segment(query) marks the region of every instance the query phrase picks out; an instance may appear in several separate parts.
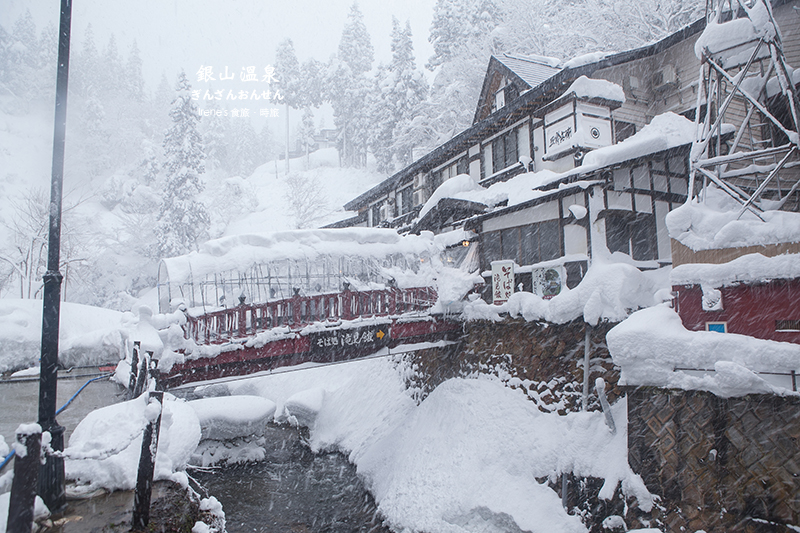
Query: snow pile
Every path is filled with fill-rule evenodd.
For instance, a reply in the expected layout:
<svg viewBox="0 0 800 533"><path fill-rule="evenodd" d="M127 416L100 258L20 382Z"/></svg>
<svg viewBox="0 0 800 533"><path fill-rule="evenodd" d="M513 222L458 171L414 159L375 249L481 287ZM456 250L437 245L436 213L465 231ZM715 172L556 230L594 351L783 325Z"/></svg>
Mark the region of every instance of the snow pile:
<svg viewBox="0 0 800 533"><path fill-rule="evenodd" d="M189 406L194 410L200 425L202 439L225 440L252 435L263 436L265 427L273 417L276 407L274 403L261 397L251 396L238 396L234 397L205 398L188 402Z"/></svg>
<svg viewBox="0 0 800 533"><path fill-rule="evenodd" d="M317 416L322 408L325 396L325 390L321 387L316 387L296 393L286 400L285 405L285 416L291 420L294 424L309 428L313 427Z"/></svg>
<svg viewBox="0 0 800 533"><path fill-rule="evenodd" d="M564 68L574 69L585 65L598 62L616 53L617 52L603 52L600 51L596 52L592 52L575 57L567 61L563 65Z"/></svg>
<svg viewBox="0 0 800 533"><path fill-rule="evenodd" d="M800 254L788 254L772 257L766 257L757 253L742 256L723 264L685 264L674 268L670 275L671 285L682 285L701 284L715 288L733 285L738 283L761 282L778 279L791 279L800 277Z"/></svg>
<svg viewBox="0 0 800 533"><path fill-rule="evenodd" d="M130 337L130 329L135 323L134 315L73 303L61 302L59 337L59 360L65 367L115 363L123 357L126 340ZM0 299L0 373L30 367L38 363L41 353L42 300Z"/></svg>
<svg viewBox="0 0 800 533"><path fill-rule="evenodd" d="M742 206L718 187L711 185L706 188L704 201L694 200L675 209L667 214L666 221L670 237L693 250L701 250L796 242L800 242L800 213L783 211L766 211L760 214L764 221L758 220L749 210L743 214L741 219L737 219Z"/></svg>
<svg viewBox="0 0 800 533"><path fill-rule="evenodd" d="M522 392L506 388L498 378L456 379L442 384L417 406L403 383L404 366L390 360L378 358L282 373L212 386L226 388L233 394L261 394L289 412L301 405L316 414L308 439L314 451L337 449L347 453L375 497L380 511L394 529L439 532L514 530L509 524L534 532L586 531L577 517L565 514L558 495L535 478L556 479L563 471L606 479L601 496L609 499L620 482L647 507L651 501L641 481L627 466L626 432L611 435L600 412L578 413L565 416L541 413ZM626 407L622 401L611 408L620 428L625 427Z"/></svg>
<svg viewBox="0 0 800 533"><path fill-rule="evenodd" d="M584 75L577 78L560 98L567 96L574 93L577 98L600 99L624 103L626 100L622 87L612 82L601 79L591 79Z"/></svg>
<svg viewBox="0 0 800 533"><path fill-rule="evenodd" d="M681 116L671 112L655 116L650 123L645 126L638 132L620 143L591 151L585 156L583 165L576 170L580 169L584 171L603 167L638 157L646 154L658 152L691 143L695 134L695 127L693 122Z"/></svg>
<svg viewBox="0 0 800 533"><path fill-rule="evenodd" d="M749 8L743 3L739 5L745 9L747 16L719 24L714 18L710 21L701 35L695 43L694 51L698 59L703 59L705 49L713 55L762 38L767 42L774 40L777 34L775 26L771 23L769 11L764 2L758 0Z"/></svg>
<svg viewBox="0 0 800 533"><path fill-rule="evenodd" d="M621 367L620 384L707 391L722 397L742 396L754 393L794 394L791 390L771 384L756 372L783 373L788 374L792 371L800 371L800 345L760 339L736 334L686 330L677 314L665 304L636 312L607 333L607 344L615 364ZM688 370L705 370L705 373Z"/></svg>
<svg viewBox="0 0 800 533"><path fill-rule="evenodd" d="M465 306L464 315L469 320L481 319L499 321L501 313L507 313L512 316L521 316L529 321L542 320L554 323L565 323L581 317L589 324L596 324L602 320L617 322L625 319L631 311L655 304L655 293L666 288L664 270L643 272L631 265L623 263L603 263L595 261L589 269L580 284L572 290L564 287L561 293L547 301L532 293L522 292L514 293L506 303L499 305L491 305L479 300L470 303Z"/></svg>
<svg viewBox="0 0 800 533"><path fill-rule="evenodd" d="M76 428L69 440L65 464L67 478L75 480L89 491L100 487L110 490L129 490L135 487L138 463L141 451L142 433L147 421L148 409L146 394L136 399L108 406L91 412ZM188 403L165 393L154 479L169 479L181 482L183 478L180 472L185 466L200 441L201 429L198 417Z"/></svg>

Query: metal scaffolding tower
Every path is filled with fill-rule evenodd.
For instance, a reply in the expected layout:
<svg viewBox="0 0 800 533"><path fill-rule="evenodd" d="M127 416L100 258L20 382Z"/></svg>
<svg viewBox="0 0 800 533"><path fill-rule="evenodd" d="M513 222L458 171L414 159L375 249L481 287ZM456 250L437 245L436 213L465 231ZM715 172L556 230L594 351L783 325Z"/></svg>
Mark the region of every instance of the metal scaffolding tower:
<svg viewBox="0 0 800 533"><path fill-rule="evenodd" d="M687 201L705 198L705 190L713 183L740 203L739 217L749 211L760 219L763 211L780 209L800 211L800 149L798 103L792 69L787 66L782 46L780 29L775 21L770 0L706 0L707 26L695 45L695 52L701 60L695 117L696 133L690 157L690 193Z"/></svg>

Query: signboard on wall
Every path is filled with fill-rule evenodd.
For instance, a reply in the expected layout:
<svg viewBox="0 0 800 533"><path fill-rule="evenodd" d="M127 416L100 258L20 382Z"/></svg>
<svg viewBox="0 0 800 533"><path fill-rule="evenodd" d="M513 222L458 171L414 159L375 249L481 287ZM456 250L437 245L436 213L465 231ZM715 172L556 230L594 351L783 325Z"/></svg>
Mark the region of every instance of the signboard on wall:
<svg viewBox="0 0 800 533"><path fill-rule="evenodd" d="M556 268L538 269L534 269L532 272L533 292L546 300L552 298L561 292L564 276L562 271L562 267L554 267Z"/></svg>
<svg viewBox="0 0 800 533"><path fill-rule="evenodd" d="M492 280L493 302L496 305L505 303L514 292L514 262L509 260L495 261L491 262L492 272Z"/></svg>

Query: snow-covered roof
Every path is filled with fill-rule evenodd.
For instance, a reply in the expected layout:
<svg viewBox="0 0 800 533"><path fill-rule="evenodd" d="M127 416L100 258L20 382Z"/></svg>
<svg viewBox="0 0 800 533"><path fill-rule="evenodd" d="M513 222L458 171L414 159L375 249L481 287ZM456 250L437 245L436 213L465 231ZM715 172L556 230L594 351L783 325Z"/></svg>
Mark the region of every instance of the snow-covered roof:
<svg viewBox="0 0 800 533"><path fill-rule="evenodd" d="M738 219L741 205L725 193L712 185L706 188L706 197L702 200L683 205L666 214L666 222L670 237L694 251L771 244L800 242L800 213L781 211L766 211L760 214L764 221L758 220L755 215L747 211Z"/></svg>
<svg viewBox="0 0 800 533"><path fill-rule="evenodd" d="M742 283L764 282L772 280L800 278L800 254L787 254L771 257L766 257L761 254L756 253L742 256L728 262L720 264L705 264L699 263L679 265L672 270L670 280L673 285L682 285L701 284L715 288Z"/></svg>
<svg viewBox="0 0 800 533"><path fill-rule="evenodd" d="M706 331L690 331L685 329L678 314L665 304L637 311L611 330L606 338L609 350L615 364L621 368L620 384L636 386L653 386L665 388L708 391L723 397L743 396L754 393L765 393L785 395L797 394L777 384L774 374L789 374L800 370L800 345L791 343L759 339L744 335Z"/></svg>
<svg viewBox="0 0 800 533"><path fill-rule="evenodd" d="M494 57L502 64L518 76L531 88L535 87L551 77L561 69L561 64L558 59L541 56L533 56L513 55L505 53Z"/></svg>
<svg viewBox="0 0 800 533"><path fill-rule="evenodd" d="M162 259L162 268L168 276L168 280L162 278L161 282L184 283L220 272L231 271L247 272L252 266L269 262L290 259L312 260L321 256L345 257L350 256L381 258L394 254L434 255L435 246L432 234L425 232L420 235L400 236L395 230L374 228L343 228L333 229L301 230L239 235L212 240L203 244L200 251L177 257Z"/></svg>
<svg viewBox="0 0 800 533"><path fill-rule="evenodd" d="M460 175L446 181L436 189L419 213L418 218L422 218L429 211L443 198L454 198L483 204L492 207L505 203L509 207L562 192L577 187L584 189L598 182L594 180L581 180L570 183L562 183L555 187L555 183L590 174L600 169L655 153L690 144L694 135L694 124L682 116L669 112L655 117L650 123L635 134L620 143L591 151L585 156L583 165L561 173L545 169L537 172L522 173L504 182L498 182L486 188L478 184L468 175Z"/></svg>

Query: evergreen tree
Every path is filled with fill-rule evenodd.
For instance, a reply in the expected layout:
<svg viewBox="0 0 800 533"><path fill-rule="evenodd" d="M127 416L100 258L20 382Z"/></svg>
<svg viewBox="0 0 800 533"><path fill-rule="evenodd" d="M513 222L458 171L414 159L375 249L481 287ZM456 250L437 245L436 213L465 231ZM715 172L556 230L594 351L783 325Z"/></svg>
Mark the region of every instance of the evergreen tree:
<svg viewBox="0 0 800 533"><path fill-rule="evenodd" d="M390 173L394 167L393 161L403 167L411 162L412 152L416 142L408 136L399 136L405 124L411 122L416 108L427 96L427 83L421 72L416 69L410 25L407 21L403 29L397 19L393 17L392 42L392 60L388 68L379 68L371 101L374 130L372 137L371 147L378 163L378 171Z"/></svg>
<svg viewBox="0 0 800 533"><path fill-rule="evenodd" d="M127 61L123 78L125 81L125 85L128 96L135 102L141 103L145 100L144 82L142 68L142 62L136 40L133 41Z"/></svg>
<svg viewBox="0 0 800 533"><path fill-rule="evenodd" d="M289 126L290 122L289 113L289 107L297 109L300 105L301 99L300 95L301 91L301 72L300 65L295 53L291 39L286 39L278 45L276 52L276 76L279 81L279 87L284 98L285 107L284 111L286 134L285 159L285 163L287 174L290 170L289 153Z"/></svg>
<svg viewBox="0 0 800 533"><path fill-rule="evenodd" d="M370 132L370 121L368 110L364 104L367 100L371 85L365 74L371 70L373 55L373 49L357 3L353 3L339 45L339 57L332 60L327 73L328 98L333 108L335 124L338 130L338 148L342 165L359 167L366 165L366 154Z"/></svg>
<svg viewBox="0 0 800 533"><path fill-rule="evenodd" d="M278 157L279 147L270 128L268 123L265 123L258 135L258 147L259 161L266 162L273 160Z"/></svg>
<svg viewBox="0 0 800 533"><path fill-rule="evenodd" d="M201 137L198 131L199 118L196 107L191 97L191 87L184 72L180 72L176 88L176 95L173 101L170 115L173 125L166 133L163 145L164 149L164 195L155 230L159 255L165 257L179 255L198 249L201 239L208 234L210 219L205 206L196 199L204 187L199 175L205 171L204 164L205 157Z"/></svg>
<svg viewBox="0 0 800 533"><path fill-rule="evenodd" d="M241 118L233 121L231 129L230 158L230 171L235 174L244 178L248 177L252 174L256 167L264 162L259 159L260 151L258 137L249 119L245 118Z"/></svg>
<svg viewBox="0 0 800 533"><path fill-rule="evenodd" d="M303 150L306 156L306 164L308 167L309 161L309 154L315 143L314 137L315 133L314 115L312 110L308 107L306 107L302 117L302 122L298 134L299 143Z"/></svg>
<svg viewBox="0 0 800 533"><path fill-rule="evenodd" d="M221 110L216 100L211 100L206 107L212 113L202 121L203 138L205 142L206 165L208 174L212 174L218 170L231 171L229 158L230 154L230 150L226 141L231 129L230 119L226 116L217 116L216 112Z"/></svg>
<svg viewBox="0 0 800 533"><path fill-rule="evenodd" d="M121 60L118 51L115 35L112 33L105 48L98 73L99 77L98 82L102 92L107 97L115 98L119 96L122 91L123 69Z"/></svg>
<svg viewBox="0 0 800 533"><path fill-rule="evenodd" d="M339 45L339 58L346 63L349 68L352 75L356 77L365 74L371 70L374 57L374 50L370 38L363 20L363 16L358 6L358 2L354 2L350 9L347 22L344 28Z"/></svg>
<svg viewBox="0 0 800 533"><path fill-rule="evenodd" d="M91 23L87 27L80 51L76 56L74 63L71 67L70 80L70 88L74 86L77 93L86 96L91 87L97 88L98 74L98 54L94 39L94 34Z"/></svg>

